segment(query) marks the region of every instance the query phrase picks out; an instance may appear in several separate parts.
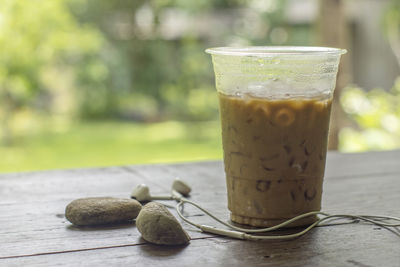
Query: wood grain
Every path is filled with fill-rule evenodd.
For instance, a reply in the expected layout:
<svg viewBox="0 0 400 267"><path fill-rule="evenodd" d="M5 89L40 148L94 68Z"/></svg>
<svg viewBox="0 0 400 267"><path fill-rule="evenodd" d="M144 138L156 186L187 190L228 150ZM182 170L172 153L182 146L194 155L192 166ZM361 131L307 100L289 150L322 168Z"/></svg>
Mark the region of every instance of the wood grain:
<svg viewBox="0 0 400 267"><path fill-rule="evenodd" d="M320 227L304 237L290 241L258 242L240 241L218 237L201 233L189 225L182 223L193 239L190 245L185 247L160 247L147 244L140 237L134 223L109 227L83 228L74 227L64 219L64 207L73 199L81 197L100 196L128 197L132 189L138 184L144 182L150 186L152 194L164 194L169 191L174 177L178 176L190 183L193 189L192 199L222 218L228 219L229 214L226 208L226 192L222 161L183 164L163 165L145 165L75 170L64 170L0 175L0 266L48 266L61 265L65 266L122 265L169 265L186 266L192 263L212 265L224 265L313 266L400 266L400 239L394 234L379 227L363 224ZM400 217L400 166L398 162L400 151L358 154L329 153L323 196L323 211L335 213L384 214ZM184 210L198 222L215 225L213 221L190 207ZM162 202L168 204L173 202Z"/></svg>

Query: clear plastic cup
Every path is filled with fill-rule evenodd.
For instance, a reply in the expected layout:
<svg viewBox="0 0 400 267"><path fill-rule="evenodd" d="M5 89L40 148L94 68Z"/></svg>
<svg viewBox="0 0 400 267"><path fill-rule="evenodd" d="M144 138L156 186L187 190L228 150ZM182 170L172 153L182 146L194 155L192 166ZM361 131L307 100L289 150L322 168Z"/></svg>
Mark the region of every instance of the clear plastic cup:
<svg viewBox="0 0 400 267"><path fill-rule="evenodd" d="M231 212L231 220L237 223L255 226L272 226L303 213L320 210L331 106L340 57L346 50L333 48L317 47L247 47L241 48L221 47L207 49L206 52L211 54L215 73L216 88L219 94L225 169L228 198L228 207ZM318 218L314 217L302 220L292 226L310 224Z"/></svg>

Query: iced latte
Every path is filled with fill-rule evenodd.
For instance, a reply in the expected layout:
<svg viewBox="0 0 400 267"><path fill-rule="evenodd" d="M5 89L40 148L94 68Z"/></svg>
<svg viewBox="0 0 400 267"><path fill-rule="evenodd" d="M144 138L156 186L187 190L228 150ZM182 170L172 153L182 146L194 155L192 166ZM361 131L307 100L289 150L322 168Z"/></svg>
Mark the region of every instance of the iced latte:
<svg viewBox="0 0 400 267"><path fill-rule="evenodd" d="M228 195L228 207L231 212L231 221L254 226L272 226L302 214L321 209L322 188L326 157L327 142L331 105L341 55L347 52L343 49L322 47L266 46L253 46L251 47L220 47L207 49L206 52L212 55L216 88L219 94L225 169ZM316 220L316 216L306 218L288 226L311 224Z"/></svg>
<svg viewBox="0 0 400 267"><path fill-rule="evenodd" d="M219 93L220 107L225 168L228 192L228 207L231 212L231 218L234 222L256 226L270 226L307 212L320 210L327 143L331 104L331 99L312 98L284 99L279 100L266 98L259 98L248 95L230 96ZM308 218L296 224L300 225L312 223L316 218Z"/></svg>

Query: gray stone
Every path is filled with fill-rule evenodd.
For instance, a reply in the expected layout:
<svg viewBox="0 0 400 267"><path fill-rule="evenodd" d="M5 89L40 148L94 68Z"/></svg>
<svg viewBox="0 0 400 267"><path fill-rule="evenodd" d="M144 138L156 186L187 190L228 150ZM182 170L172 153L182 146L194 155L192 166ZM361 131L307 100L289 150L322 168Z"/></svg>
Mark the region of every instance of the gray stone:
<svg viewBox="0 0 400 267"><path fill-rule="evenodd" d="M79 226L101 225L125 222L135 219L139 213L142 207L138 201L131 199L127 199L107 197L94 197L90 198L76 199L66 206L65 217L72 223Z"/></svg>
<svg viewBox="0 0 400 267"><path fill-rule="evenodd" d="M176 219L167 209L164 205L156 202L150 202L143 207L140 212L136 220L136 224L139 231L144 239L149 242L160 245L180 245L187 244L190 240L189 236Z"/></svg>

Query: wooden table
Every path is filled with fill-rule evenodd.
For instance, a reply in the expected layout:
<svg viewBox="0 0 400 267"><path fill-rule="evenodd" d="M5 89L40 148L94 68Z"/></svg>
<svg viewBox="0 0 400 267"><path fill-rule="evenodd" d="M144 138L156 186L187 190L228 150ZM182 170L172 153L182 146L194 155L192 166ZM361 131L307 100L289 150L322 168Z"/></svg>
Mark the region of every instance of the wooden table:
<svg viewBox="0 0 400 267"><path fill-rule="evenodd" d="M65 206L75 198L97 196L129 197L131 191L138 183L146 183L151 187L152 195L169 192L174 177L178 176L190 183L193 189L192 199L215 213L222 218L228 218L228 211L226 207L226 193L222 161L183 164L161 165L145 165L87 169L8 174L0 175L0 266L53 266L57 265L78 266L202 266L256 266L260 265L287 266L400 266L400 237L380 227L361 223L326 227L319 227L303 237L289 241L272 241L260 242L242 241L219 237L201 233L189 225L184 223L184 227L192 237L190 245L183 247L165 247L148 244L141 238L134 223L110 227L78 228L71 225L64 217ZM350 213L400 216L400 151L354 154L329 153L323 197L323 210L330 213ZM185 209L197 222L217 225L207 217L201 215L197 210Z"/></svg>

